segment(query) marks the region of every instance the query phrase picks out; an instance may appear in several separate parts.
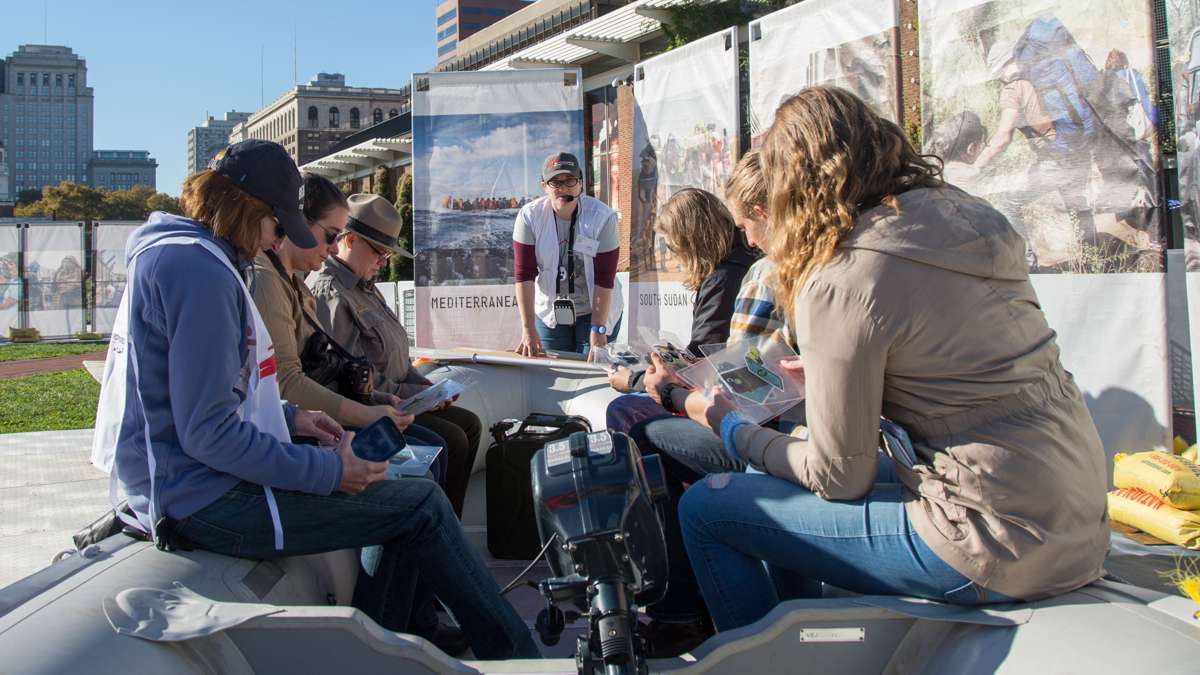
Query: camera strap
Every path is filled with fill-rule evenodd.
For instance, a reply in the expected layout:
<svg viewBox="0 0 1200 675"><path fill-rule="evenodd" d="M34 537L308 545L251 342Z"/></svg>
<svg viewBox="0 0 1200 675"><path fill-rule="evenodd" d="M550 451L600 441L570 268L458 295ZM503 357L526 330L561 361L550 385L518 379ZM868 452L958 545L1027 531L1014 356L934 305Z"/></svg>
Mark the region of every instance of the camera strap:
<svg viewBox="0 0 1200 675"><path fill-rule="evenodd" d="M356 357L343 347L321 327L319 323L305 311L303 299L299 298L300 313L314 331L324 336L331 349L340 356L345 359L353 361L362 359L360 357ZM300 295L301 293L295 284L294 277L287 272L275 252L266 250L265 254L276 270L284 280L293 285L293 289ZM298 344L298 349L304 346Z"/></svg>
<svg viewBox="0 0 1200 675"><path fill-rule="evenodd" d="M567 249L565 253L567 260L564 271L563 260L559 259L559 272L556 278L556 296L562 296L561 286L564 272L567 278L569 294L574 295L575 291L574 280L574 257L573 252L575 237L575 231L578 217L582 204L576 202L576 207L572 214L569 229ZM556 238L558 222L557 214L552 211L556 227Z"/></svg>

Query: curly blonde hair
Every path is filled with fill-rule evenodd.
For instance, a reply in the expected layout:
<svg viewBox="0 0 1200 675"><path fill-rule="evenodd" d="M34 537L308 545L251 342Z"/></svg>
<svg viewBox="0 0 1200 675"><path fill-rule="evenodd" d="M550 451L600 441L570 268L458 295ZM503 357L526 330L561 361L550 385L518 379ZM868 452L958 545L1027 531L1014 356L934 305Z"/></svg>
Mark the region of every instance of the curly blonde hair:
<svg viewBox="0 0 1200 675"><path fill-rule="evenodd" d="M676 193L665 203L654 221L654 229L664 236L669 247L681 259L687 276L683 285L690 290L697 290L701 284L729 254L733 247L737 234L737 230L733 217L723 203L713 194L701 189L687 188Z"/></svg>
<svg viewBox="0 0 1200 675"><path fill-rule="evenodd" d="M759 153L767 190L767 235L769 256L776 266L777 294L786 307L791 307L809 275L832 259L839 241L852 230L859 213L881 204L896 208L895 196L913 188L942 186L940 162L935 157L918 154L900 127L874 113L862 100L842 88L823 86L806 88L785 101L778 110Z"/></svg>

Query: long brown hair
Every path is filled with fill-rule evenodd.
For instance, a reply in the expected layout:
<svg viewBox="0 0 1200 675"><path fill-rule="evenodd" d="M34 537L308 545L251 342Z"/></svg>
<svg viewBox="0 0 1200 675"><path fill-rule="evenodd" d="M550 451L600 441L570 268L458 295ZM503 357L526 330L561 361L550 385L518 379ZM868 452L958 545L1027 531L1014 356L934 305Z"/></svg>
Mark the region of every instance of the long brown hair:
<svg viewBox="0 0 1200 675"><path fill-rule="evenodd" d="M899 126L878 116L860 98L838 87L808 87L785 101L778 110L760 151L767 192L769 257L775 264L779 298L790 308L809 274L830 261L840 240L852 230L859 213L880 204L895 207L894 197L912 188L942 186L941 167L937 159L919 154Z"/></svg>
<svg viewBox="0 0 1200 675"><path fill-rule="evenodd" d="M273 217L273 211L267 204L239 188L227 178L211 170L206 170L189 175L185 180L180 200L181 206L187 216L199 222L216 236L226 240L247 260L253 259L260 250L262 218Z"/></svg>
<svg viewBox="0 0 1200 675"><path fill-rule="evenodd" d="M729 211L715 195L700 189L688 188L675 193L663 206L655 220L654 227L665 236L671 250L679 256L687 274L684 284L689 290L697 290L704 279L714 271L719 263L727 257L732 249L737 233L735 222Z"/></svg>

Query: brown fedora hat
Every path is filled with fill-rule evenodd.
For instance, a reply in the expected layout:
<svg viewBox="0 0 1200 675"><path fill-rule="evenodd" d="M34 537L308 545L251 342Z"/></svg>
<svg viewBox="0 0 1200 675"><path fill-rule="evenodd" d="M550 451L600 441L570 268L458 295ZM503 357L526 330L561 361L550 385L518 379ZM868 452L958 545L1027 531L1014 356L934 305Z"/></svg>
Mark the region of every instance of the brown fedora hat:
<svg viewBox="0 0 1200 675"><path fill-rule="evenodd" d="M412 254L398 245L403 223L402 218L392 204L378 195L359 193L348 197L350 217L346 230L369 240L374 243L387 248L397 254L409 258L413 258Z"/></svg>

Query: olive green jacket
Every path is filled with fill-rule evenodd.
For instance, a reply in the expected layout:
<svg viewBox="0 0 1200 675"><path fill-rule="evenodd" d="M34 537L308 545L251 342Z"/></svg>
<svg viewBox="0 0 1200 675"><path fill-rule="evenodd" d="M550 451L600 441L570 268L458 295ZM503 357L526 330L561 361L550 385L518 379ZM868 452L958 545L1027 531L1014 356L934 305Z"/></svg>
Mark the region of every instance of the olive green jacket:
<svg viewBox="0 0 1200 675"><path fill-rule="evenodd" d="M377 372L376 390L394 394L405 399L432 384L411 366L407 332L372 282L361 280L357 274L336 257L331 256L319 271L310 274L306 282L316 299L317 313L322 325L337 342L352 353L370 360Z"/></svg>

